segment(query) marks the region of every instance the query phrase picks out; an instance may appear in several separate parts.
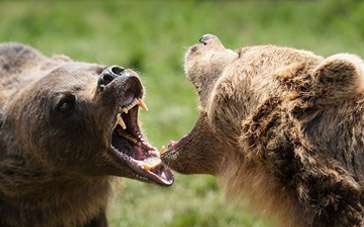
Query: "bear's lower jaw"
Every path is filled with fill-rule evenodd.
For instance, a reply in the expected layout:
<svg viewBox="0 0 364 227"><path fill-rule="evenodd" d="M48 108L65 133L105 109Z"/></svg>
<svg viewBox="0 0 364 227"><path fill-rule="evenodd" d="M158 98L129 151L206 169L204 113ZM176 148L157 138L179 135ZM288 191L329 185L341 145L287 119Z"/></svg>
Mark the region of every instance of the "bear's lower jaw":
<svg viewBox="0 0 364 227"><path fill-rule="evenodd" d="M177 172L184 174L204 174L217 175L219 172L220 166L226 154L225 150L229 149L228 145L219 141L209 125L207 115L205 112L201 112L200 116L192 130L177 141L172 141L165 147L167 148L161 150L161 157L165 164Z"/></svg>
<svg viewBox="0 0 364 227"><path fill-rule="evenodd" d="M163 186L169 186L173 184L174 178L171 170L162 163L159 152L146 141L140 130L138 123L138 111L139 105L135 105L125 113L125 111L117 114L117 118L114 130L112 131L111 148L112 156L117 159L117 163L121 162L131 169L135 176L129 177L148 182L153 182ZM122 117L122 123L120 120Z"/></svg>

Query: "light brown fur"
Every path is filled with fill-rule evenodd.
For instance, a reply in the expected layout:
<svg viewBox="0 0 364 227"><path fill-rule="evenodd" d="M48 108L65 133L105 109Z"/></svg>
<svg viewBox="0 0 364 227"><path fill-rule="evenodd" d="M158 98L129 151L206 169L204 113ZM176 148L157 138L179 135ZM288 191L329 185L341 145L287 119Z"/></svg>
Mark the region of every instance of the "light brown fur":
<svg viewBox="0 0 364 227"><path fill-rule="evenodd" d="M283 226L360 226L364 224L363 192L362 183L364 176L364 136L363 118L364 114L363 73L364 65L359 57L347 54L334 55L326 59L307 51L275 46L257 46L242 48L235 52L225 49L216 36L207 35L201 38L201 43L190 48L186 55L185 68L187 76L196 87L200 98L200 118L192 132L175 144L170 145L163 159L173 168L182 173L206 173L218 176L225 186L227 194L249 199L252 205L268 214L277 216Z"/></svg>

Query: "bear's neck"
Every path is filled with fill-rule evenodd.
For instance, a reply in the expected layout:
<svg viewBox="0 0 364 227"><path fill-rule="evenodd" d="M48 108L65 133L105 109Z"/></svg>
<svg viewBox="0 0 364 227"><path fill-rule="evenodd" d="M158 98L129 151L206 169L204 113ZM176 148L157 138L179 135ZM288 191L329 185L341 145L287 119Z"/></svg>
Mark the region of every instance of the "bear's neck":
<svg viewBox="0 0 364 227"><path fill-rule="evenodd" d="M99 187L104 187L108 185L112 178L108 176L85 176L77 173L67 172L64 170L56 170L50 169L30 157L24 155L8 154L0 159L0 196L11 198L23 199L29 197L33 199L36 198L40 199L48 194L67 194L69 190L71 194L78 190L91 190L88 188Z"/></svg>
<svg viewBox="0 0 364 227"><path fill-rule="evenodd" d="M16 226L26 226L26 223L40 223L36 226L78 226L93 217L106 208L107 203L111 190L111 177L93 177L83 178L70 175L66 176L55 173L50 174L40 171L16 170L13 173L0 171L0 185L1 189L0 196L0 220L19 220ZM5 212L3 215L2 210Z"/></svg>

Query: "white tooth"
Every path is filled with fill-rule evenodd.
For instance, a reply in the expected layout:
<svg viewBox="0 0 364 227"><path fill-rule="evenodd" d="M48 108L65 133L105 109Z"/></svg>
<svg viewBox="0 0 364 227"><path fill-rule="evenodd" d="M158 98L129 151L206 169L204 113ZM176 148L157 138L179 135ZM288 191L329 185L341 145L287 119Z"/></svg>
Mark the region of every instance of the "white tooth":
<svg viewBox="0 0 364 227"><path fill-rule="evenodd" d="M144 160L143 161L143 167L145 170L149 170L154 168L160 165L161 163L161 159L157 157L150 157Z"/></svg>
<svg viewBox="0 0 364 227"><path fill-rule="evenodd" d="M117 122L122 128L123 129L125 130L127 127L123 119L119 113L117 116Z"/></svg>
<svg viewBox="0 0 364 227"><path fill-rule="evenodd" d="M132 108L137 104L138 104L138 100L136 98L131 105L131 109Z"/></svg>
<svg viewBox="0 0 364 227"><path fill-rule="evenodd" d="M129 135L123 131L121 132L121 136L130 141L136 144L139 143L137 139L136 139L130 135Z"/></svg>
<svg viewBox="0 0 364 227"><path fill-rule="evenodd" d="M138 104L143 110L148 111L149 110L143 99L139 99L138 102Z"/></svg>
<svg viewBox="0 0 364 227"><path fill-rule="evenodd" d="M132 103L125 107L121 107L120 106L119 111L124 113L127 114L129 113L127 112L135 106L135 105L139 104L139 100L138 99L134 99Z"/></svg>
<svg viewBox="0 0 364 227"><path fill-rule="evenodd" d="M122 107L122 112L125 112L123 113L128 114L128 110L130 110L126 107L124 107L123 109Z"/></svg>
<svg viewBox="0 0 364 227"><path fill-rule="evenodd" d="M160 150L160 153L161 155L165 153L167 150L165 146L162 146Z"/></svg>
<svg viewBox="0 0 364 227"><path fill-rule="evenodd" d="M133 102L128 105L128 106L121 108L121 111L127 114L129 110L133 108L135 105L139 103L139 100L138 99L134 99Z"/></svg>
<svg viewBox="0 0 364 227"><path fill-rule="evenodd" d="M123 133L122 136L128 140L136 144L137 143L139 142L134 138L128 135Z"/></svg>

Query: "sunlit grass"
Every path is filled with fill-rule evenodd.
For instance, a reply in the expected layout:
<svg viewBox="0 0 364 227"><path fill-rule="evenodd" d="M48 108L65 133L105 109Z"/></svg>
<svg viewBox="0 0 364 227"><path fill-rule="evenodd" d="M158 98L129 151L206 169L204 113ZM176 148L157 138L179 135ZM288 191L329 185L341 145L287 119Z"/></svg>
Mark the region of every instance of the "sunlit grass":
<svg viewBox="0 0 364 227"><path fill-rule="evenodd" d="M135 3L122 3L110 1L94 1L66 2L38 1L31 2L13 1L0 1L0 41L16 41L28 43L48 54L64 53L78 60L122 65L132 67L141 73L147 90L146 100L150 108L150 112L142 114L144 128L150 140L158 147L172 139L176 139L190 130L197 116L196 99L192 86L184 77L182 63L185 49L205 33L217 34L228 48L236 48L246 45L264 44L268 43L307 49L323 55L327 55L339 52L351 52L364 55L364 3L355 3L351 1L280 1L241 2L235 1L168 1L135 1ZM223 193L213 177L205 176L185 176L177 175L175 187L163 188L125 179L118 188L109 210L111 226L130 226L145 227L150 226L183 227L201 226L205 227L250 226L272 226L270 219L265 221L242 208L225 204Z"/></svg>

